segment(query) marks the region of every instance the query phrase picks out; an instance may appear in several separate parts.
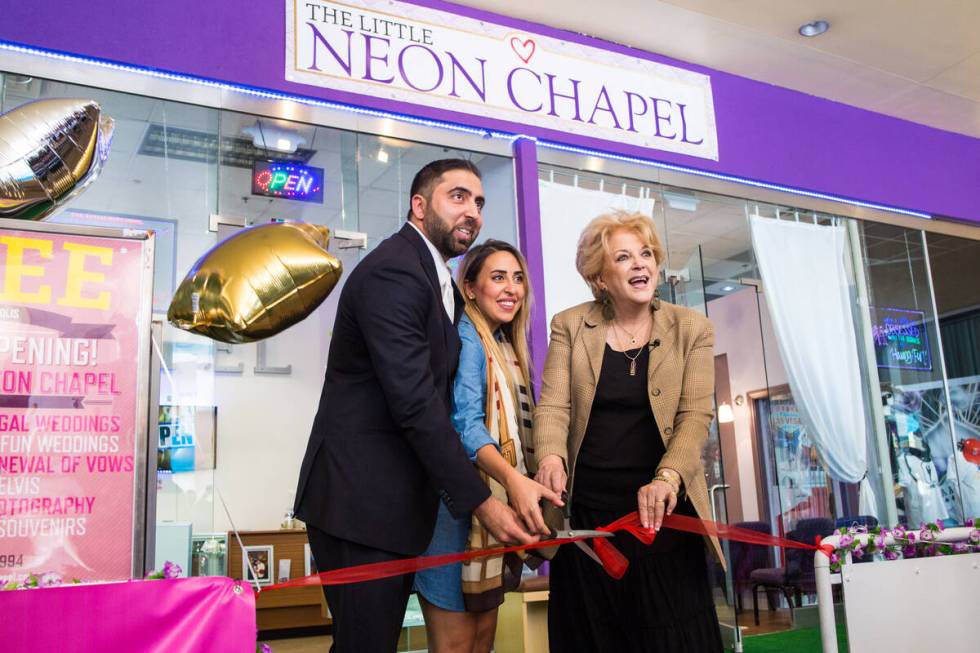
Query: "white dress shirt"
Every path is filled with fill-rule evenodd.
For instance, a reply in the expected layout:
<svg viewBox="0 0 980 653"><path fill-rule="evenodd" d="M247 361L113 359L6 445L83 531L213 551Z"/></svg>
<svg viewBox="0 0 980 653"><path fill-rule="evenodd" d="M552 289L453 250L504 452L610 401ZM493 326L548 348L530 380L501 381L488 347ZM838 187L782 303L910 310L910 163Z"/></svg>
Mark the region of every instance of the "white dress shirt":
<svg viewBox="0 0 980 653"><path fill-rule="evenodd" d="M437 274L437 278L440 285L443 305L451 322L454 318L455 304L455 300L450 270L446 262L438 250L415 224L410 221L407 223L412 226L419 234L427 246L433 258Z"/></svg>

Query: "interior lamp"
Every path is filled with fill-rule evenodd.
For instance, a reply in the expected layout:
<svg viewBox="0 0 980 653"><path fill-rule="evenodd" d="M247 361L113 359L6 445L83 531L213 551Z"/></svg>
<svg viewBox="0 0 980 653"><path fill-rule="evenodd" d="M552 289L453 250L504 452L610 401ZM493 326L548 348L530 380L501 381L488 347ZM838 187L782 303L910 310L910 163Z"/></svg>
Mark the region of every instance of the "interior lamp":
<svg viewBox="0 0 980 653"><path fill-rule="evenodd" d="M719 423L731 423L735 421L734 413L731 406L726 402L724 402L718 406L717 413Z"/></svg>

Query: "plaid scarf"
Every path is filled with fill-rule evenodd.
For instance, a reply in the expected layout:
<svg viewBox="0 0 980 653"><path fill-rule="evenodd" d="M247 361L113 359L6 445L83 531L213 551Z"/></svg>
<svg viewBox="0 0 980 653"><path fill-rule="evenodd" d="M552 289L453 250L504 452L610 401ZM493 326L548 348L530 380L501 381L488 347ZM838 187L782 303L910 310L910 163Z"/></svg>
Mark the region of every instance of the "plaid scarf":
<svg viewBox="0 0 980 653"><path fill-rule="evenodd" d="M483 317L467 306L467 312L475 326L486 356L487 368L485 412L485 425L492 438L499 446L501 454L508 463L526 475L524 444L531 437L533 401L513 347L500 330L491 335ZM503 602L505 592L517 589L525 556L521 554L508 554L503 556L493 556L465 562L462 567L462 588L467 611L480 612L495 608ZM480 550L499 546L500 542L493 537L474 516L472 520L467 550ZM481 476L491 490L491 495L506 504L508 500L505 488L493 478L481 471Z"/></svg>

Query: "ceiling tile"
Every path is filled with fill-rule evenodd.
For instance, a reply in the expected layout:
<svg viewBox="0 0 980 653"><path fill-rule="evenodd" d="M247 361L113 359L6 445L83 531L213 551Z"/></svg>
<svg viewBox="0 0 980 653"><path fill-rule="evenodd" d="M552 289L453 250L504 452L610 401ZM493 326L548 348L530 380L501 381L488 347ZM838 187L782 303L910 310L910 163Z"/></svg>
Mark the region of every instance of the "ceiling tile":
<svg viewBox="0 0 980 653"><path fill-rule="evenodd" d="M947 69L935 77L927 81L925 85L929 87L978 102L980 102L980 51L960 63ZM980 35L976 38L980 41Z"/></svg>

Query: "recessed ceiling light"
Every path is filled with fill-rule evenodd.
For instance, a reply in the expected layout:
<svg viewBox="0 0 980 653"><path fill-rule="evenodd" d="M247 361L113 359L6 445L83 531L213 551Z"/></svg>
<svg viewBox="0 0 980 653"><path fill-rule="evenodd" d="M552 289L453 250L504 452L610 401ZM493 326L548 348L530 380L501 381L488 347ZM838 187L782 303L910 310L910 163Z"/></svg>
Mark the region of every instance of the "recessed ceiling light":
<svg viewBox="0 0 980 653"><path fill-rule="evenodd" d="M389 159L389 156L386 150L382 149L379 149L376 156L377 160L381 163L387 163Z"/></svg>
<svg viewBox="0 0 980 653"><path fill-rule="evenodd" d="M822 34L829 30L830 24L828 21L822 20L817 20L805 24L799 27L798 32L801 35L805 37L814 37Z"/></svg>
<svg viewBox="0 0 980 653"><path fill-rule="evenodd" d="M720 289L724 292L730 292L734 290L735 290L735 286L730 285L726 285Z"/></svg>

